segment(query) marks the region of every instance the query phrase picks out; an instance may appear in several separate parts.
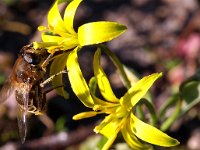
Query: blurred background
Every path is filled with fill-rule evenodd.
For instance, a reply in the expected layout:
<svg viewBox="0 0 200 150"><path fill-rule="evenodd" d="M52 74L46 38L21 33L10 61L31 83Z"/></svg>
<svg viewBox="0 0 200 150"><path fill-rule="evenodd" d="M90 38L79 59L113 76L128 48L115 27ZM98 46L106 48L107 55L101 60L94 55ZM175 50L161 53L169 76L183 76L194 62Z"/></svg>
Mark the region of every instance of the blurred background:
<svg viewBox="0 0 200 150"><path fill-rule="evenodd" d="M164 76L155 85L151 90L155 103L158 108L163 104L163 102L176 92L183 81L197 72L200 62L199 56L200 52L200 0L91 0L89 1L83 1L77 11L74 26L76 30L81 25L88 22L105 20L108 21L114 21L126 25L128 29L123 35L106 44L119 58L123 64L132 69L140 76L147 75L156 72L163 72ZM26 143L22 145L18 135L18 129L16 117L16 104L13 99L10 99L0 106L0 149L4 150L21 149L47 149L51 150L56 149L79 150L94 150L94 143L101 138L95 135L92 131L94 127L103 116L96 117L79 121L73 121L72 116L80 112L88 110L79 101L73 93L66 78L66 89L71 97L67 100L55 95L55 90L47 94L47 107L46 114L42 116L30 116L28 123L29 129ZM40 24L47 25L46 18L47 13L54 1L52 0L0 0L0 82L1 86L9 75L20 50L23 46L35 41L40 41L40 33L36 30ZM198 104L188 111L185 116L179 119L173 124L168 133L179 140L181 144L177 149L200 149L200 117L198 112L200 108ZM102 62L104 68L110 79L116 95L122 96L125 90L116 72L115 68L107 57L103 55ZM93 76L92 62L94 51L94 47L85 47L79 54L81 67L84 68L83 72L87 79ZM128 147L121 145L115 149L121 149L128 150Z"/></svg>

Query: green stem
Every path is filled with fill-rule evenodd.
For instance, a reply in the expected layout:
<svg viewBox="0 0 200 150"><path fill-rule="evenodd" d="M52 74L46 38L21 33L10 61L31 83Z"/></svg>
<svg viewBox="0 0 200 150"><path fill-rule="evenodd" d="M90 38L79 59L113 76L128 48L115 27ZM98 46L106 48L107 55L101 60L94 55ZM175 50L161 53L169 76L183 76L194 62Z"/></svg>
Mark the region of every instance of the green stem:
<svg viewBox="0 0 200 150"><path fill-rule="evenodd" d="M144 112L142 110L141 105L137 104L139 105L136 105L136 113L138 117L140 120L144 120L145 118Z"/></svg>
<svg viewBox="0 0 200 150"><path fill-rule="evenodd" d="M174 94L176 95L171 96L161 107L158 114L158 118L163 118L168 107L169 107L175 104L179 99L179 95L178 94Z"/></svg>
<svg viewBox="0 0 200 150"><path fill-rule="evenodd" d="M128 90L131 86L131 84L124 70L123 66L115 54L111 51L105 46L103 44L99 44L98 47L102 49L110 58L119 71L119 72L121 75L123 82L125 85Z"/></svg>
<svg viewBox="0 0 200 150"><path fill-rule="evenodd" d="M177 102L176 107L173 114L161 125L161 130L164 131L168 130L169 128L174 122L180 114L179 114L181 110L182 102L182 101L180 98Z"/></svg>
<svg viewBox="0 0 200 150"><path fill-rule="evenodd" d="M139 103L142 104L144 104L148 109L151 116L150 124L154 126L155 126L158 120L155 109L151 102L146 99L142 98L144 99L141 99Z"/></svg>

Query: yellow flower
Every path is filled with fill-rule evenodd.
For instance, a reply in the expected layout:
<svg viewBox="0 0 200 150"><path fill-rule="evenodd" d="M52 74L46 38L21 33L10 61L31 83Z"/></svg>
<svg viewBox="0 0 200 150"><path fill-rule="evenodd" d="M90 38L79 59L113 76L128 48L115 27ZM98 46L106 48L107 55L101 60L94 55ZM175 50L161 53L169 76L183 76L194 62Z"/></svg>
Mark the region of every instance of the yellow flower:
<svg viewBox="0 0 200 150"><path fill-rule="evenodd" d="M93 93L92 95L94 100L93 111L80 113L74 116L73 119L76 120L90 117L104 113L108 115L105 118L99 125L95 127L94 132L103 134L108 140L107 143L104 145L103 150L107 150L112 144L117 136L118 132L122 131L121 132L125 140L130 147L134 149L140 150L148 149L139 139L146 142L157 145L162 146L168 147L176 145L180 143L177 140L170 137L166 134L151 125L147 124L140 120L135 116L133 112L133 108L147 92L152 85L158 78L162 76L162 73L155 73L150 75L143 78L137 82L126 92L124 96L119 99L116 97L111 88L110 84L106 75L100 65L100 50L97 50L95 54L93 63L95 78L97 81L99 89L101 94L105 100L98 99Z"/></svg>
<svg viewBox="0 0 200 150"><path fill-rule="evenodd" d="M64 57L61 55L56 58L53 62L51 66L51 70L50 74L55 74L60 71L64 69L66 63L66 65L69 73L68 74L71 85L74 92L78 98L84 97L84 100L81 98L82 102L85 106L93 106L93 101L86 83L79 66L77 52L84 46L102 43L103 42L109 41L117 37L124 32L125 32L126 28L125 26L114 22L109 22L103 21L88 23L84 24L79 27L76 33L73 26L74 17L77 9L82 0L72 0L68 5L65 10L63 18L61 15L58 8L58 2L57 0L50 10L48 14L48 27L41 26L37 29L43 31L42 36L42 42L35 42L34 45L35 48L42 47L47 48L48 52L53 54L57 51L68 51L63 53ZM62 76L60 74L53 82L54 87L62 85ZM57 89L58 94L65 96L63 88ZM76 87L85 87L82 89Z"/></svg>

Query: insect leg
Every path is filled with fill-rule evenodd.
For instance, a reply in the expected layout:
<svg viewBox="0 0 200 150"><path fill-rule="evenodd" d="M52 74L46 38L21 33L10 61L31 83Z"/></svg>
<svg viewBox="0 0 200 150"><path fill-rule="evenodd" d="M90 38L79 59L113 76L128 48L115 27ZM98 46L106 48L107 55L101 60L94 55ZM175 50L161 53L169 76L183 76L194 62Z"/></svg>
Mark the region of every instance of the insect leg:
<svg viewBox="0 0 200 150"><path fill-rule="evenodd" d="M43 87L50 82L57 76L63 74L68 73L68 71L67 70L63 70L51 76L41 83L40 82L40 87Z"/></svg>
<svg viewBox="0 0 200 150"><path fill-rule="evenodd" d="M63 85L59 85L59 86L48 88L50 89L46 89L43 93L45 94L50 92L55 89L63 87L66 87Z"/></svg>
<svg viewBox="0 0 200 150"><path fill-rule="evenodd" d="M44 71L45 69L48 64L50 60L53 56L53 54L52 54L48 55L48 56L44 61L41 66L41 67Z"/></svg>

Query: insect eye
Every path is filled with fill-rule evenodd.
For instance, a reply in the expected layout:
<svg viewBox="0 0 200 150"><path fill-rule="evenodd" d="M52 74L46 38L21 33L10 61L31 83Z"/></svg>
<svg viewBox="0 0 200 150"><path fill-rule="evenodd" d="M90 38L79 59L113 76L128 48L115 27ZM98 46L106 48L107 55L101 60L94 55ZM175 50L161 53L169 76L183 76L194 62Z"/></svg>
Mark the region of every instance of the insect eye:
<svg viewBox="0 0 200 150"><path fill-rule="evenodd" d="M38 65L39 64L41 60L40 57L39 58L36 54L32 53L27 54L26 52L26 54L22 54L23 57L26 62L33 65Z"/></svg>

